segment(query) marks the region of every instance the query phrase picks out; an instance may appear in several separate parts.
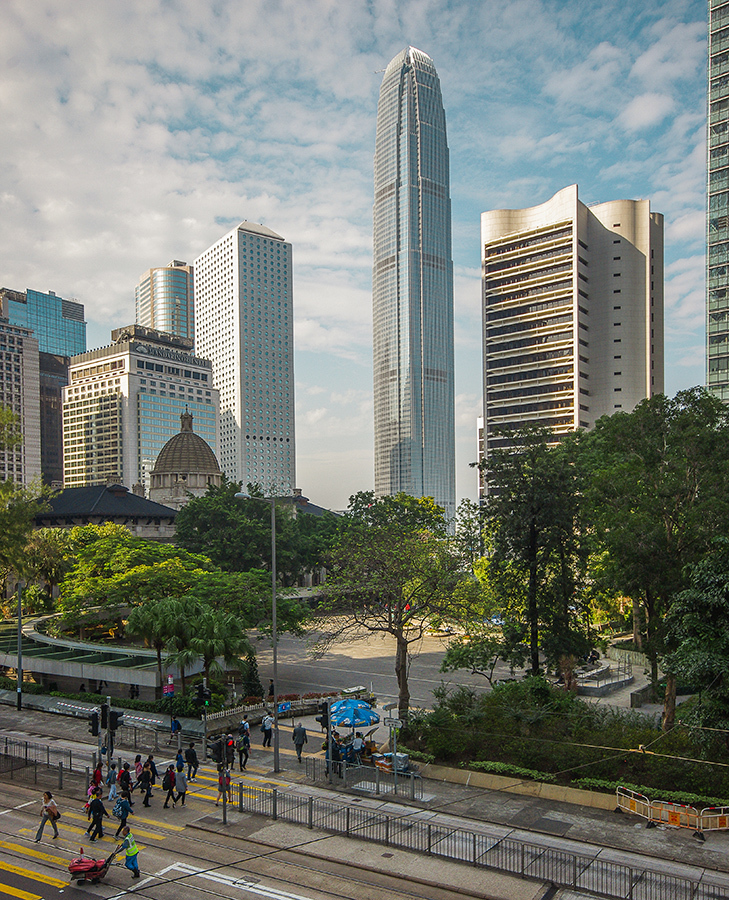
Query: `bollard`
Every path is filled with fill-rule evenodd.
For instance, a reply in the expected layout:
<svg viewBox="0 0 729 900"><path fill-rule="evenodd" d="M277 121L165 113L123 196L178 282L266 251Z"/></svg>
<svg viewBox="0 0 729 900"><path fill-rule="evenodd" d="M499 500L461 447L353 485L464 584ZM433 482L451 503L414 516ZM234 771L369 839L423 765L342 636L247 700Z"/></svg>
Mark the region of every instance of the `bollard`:
<svg viewBox="0 0 729 900"><path fill-rule="evenodd" d="M91 780L90 771L88 766L85 767L86 775L86 790L88 793L88 789L90 785Z"/></svg>
<svg viewBox="0 0 729 900"><path fill-rule="evenodd" d="M97 765L97 752L93 750L92 757L93 770L95 770Z"/></svg>
<svg viewBox="0 0 729 900"><path fill-rule="evenodd" d="M227 825L227 810L228 788L228 781L229 773L227 769L223 769L223 785L222 783L223 794L222 820L224 825Z"/></svg>
<svg viewBox="0 0 729 900"><path fill-rule="evenodd" d="M69 750L69 772L73 772L72 757L72 752L73 751Z"/></svg>
<svg viewBox="0 0 729 900"><path fill-rule="evenodd" d="M59 791L63 789L63 766L62 762L58 762L58 789Z"/></svg>
<svg viewBox="0 0 729 900"><path fill-rule="evenodd" d="M343 760L340 764L341 768L340 769L340 774L342 778L343 782L343 786L346 790L347 786L347 763Z"/></svg>
<svg viewBox="0 0 729 900"><path fill-rule="evenodd" d="M272 818L277 821L277 789L273 787L272 796Z"/></svg>
<svg viewBox="0 0 729 900"><path fill-rule="evenodd" d="M376 795L380 795L380 772L379 768L375 765L375 777Z"/></svg>

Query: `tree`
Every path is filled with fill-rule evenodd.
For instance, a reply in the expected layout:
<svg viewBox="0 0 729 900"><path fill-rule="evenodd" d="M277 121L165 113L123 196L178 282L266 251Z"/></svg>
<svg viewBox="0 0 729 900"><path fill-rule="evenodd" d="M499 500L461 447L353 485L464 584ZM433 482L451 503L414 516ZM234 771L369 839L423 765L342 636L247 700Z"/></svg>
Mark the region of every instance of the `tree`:
<svg viewBox="0 0 729 900"><path fill-rule="evenodd" d="M676 649L673 633L664 626L674 596L686 587L686 567L699 561L709 551L713 537L729 530L729 408L701 387L678 393L673 399L660 394L641 402L632 413L621 413L599 419L593 432L583 436L583 463L589 475L586 492L597 537L610 556L605 568L616 589L633 598L635 607L642 606L645 635L645 651L650 659L653 684L657 684L659 659ZM675 707L675 678L669 673L664 712L664 728L672 727Z"/></svg>
<svg viewBox="0 0 729 900"><path fill-rule="evenodd" d="M457 586L469 581L460 557L452 548L442 510L429 498L417 499L401 494L376 499L370 492L353 495L337 542L328 557L329 573L321 609L329 615L319 647L320 652L338 640L357 637L365 633L389 634L396 643L395 668L399 693L399 716L407 719L410 699L408 676L410 648L421 641L424 632L434 617L447 617Z"/></svg>
<svg viewBox="0 0 729 900"><path fill-rule="evenodd" d="M724 536L715 540L713 552L690 567L688 575L690 586L675 596L666 619L666 629L672 633L674 649L667 654L664 661L667 670L692 686L699 695L699 702L692 707L691 724L729 730L729 601L729 540ZM729 732L725 738L729 746Z"/></svg>
<svg viewBox="0 0 729 900"><path fill-rule="evenodd" d="M131 610L127 622L127 631L143 638L145 643L156 651L160 686L163 682L162 659L162 652L175 634L182 606L176 598L166 598L158 601L137 606Z"/></svg>
<svg viewBox="0 0 729 900"><path fill-rule="evenodd" d="M219 672L221 667L217 661L221 657L228 666L240 666L240 657L249 653L252 648L236 616L226 612L203 607L194 622L194 634L190 642L190 647L203 662L205 676L209 679L213 671Z"/></svg>
<svg viewBox="0 0 729 900"><path fill-rule="evenodd" d="M572 442L565 440L551 447L554 436L545 429L530 428L512 434L512 446L494 451L484 465L490 487L485 513L491 544L488 560L489 576L505 607L515 595L524 597L523 616L528 626L529 657L532 676L540 673L540 645L553 664L564 654L584 653L588 642L579 618L581 591L587 553L581 516L581 485Z"/></svg>
<svg viewBox="0 0 729 900"><path fill-rule="evenodd" d="M36 530L30 535L25 548L28 576L41 583L46 594L46 609L51 610L53 606L53 593L71 569L72 565L70 536L68 530L59 528L42 528Z"/></svg>

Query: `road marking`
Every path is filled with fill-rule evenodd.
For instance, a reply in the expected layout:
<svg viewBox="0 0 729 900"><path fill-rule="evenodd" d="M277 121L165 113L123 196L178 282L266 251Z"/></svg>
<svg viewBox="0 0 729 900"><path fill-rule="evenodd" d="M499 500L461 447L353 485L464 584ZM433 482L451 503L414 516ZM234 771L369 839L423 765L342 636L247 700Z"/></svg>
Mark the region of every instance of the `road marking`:
<svg viewBox="0 0 729 900"><path fill-rule="evenodd" d="M4 815L14 811L19 810L31 805L37 804L39 802L36 800L32 800L11 808L6 809L0 812L0 815Z"/></svg>
<svg viewBox="0 0 729 900"><path fill-rule="evenodd" d="M165 838L164 834L141 830L135 827L136 822L142 822L171 830L180 831L184 831L184 826L168 826L163 823L147 819L136 819L136 817L131 817L135 821L128 823L135 833L144 837L161 840ZM68 819L75 819L87 824L89 823L85 816L70 813L65 816ZM110 828L113 823L111 821L107 827L107 832L110 831ZM118 825L118 820L114 820L116 821Z"/></svg>
<svg viewBox="0 0 729 900"><path fill-rule="evenodd" d="M0 849L4 849L8 850L48 862L67 867L67 861L66 859L55 856L24 846L4 841L0 841Z"/></svg>
<svg viewBox="0 0 729 900"><path fill-rule="evenodd" d="M178 872L183 875L199 877L230 888L236 888L241 891L255 894L275 900L310 900L305 896L283 891L258 883L253 883L241 878L217 872L213 872L197 868L184 863L176 863L157 873L157 877L161 877L170 872Z"/></svg>
<svg viewBox="0 0 729 900"><path fill-rule="evenodd" d="M60 880L56 878L31 871L12 864L0 861L0 870L6 871L18 875L52 886L59 887L65 887L69 884L67 880Z"/></svg>
<svg viewBox="0 0 729 900"><path fill-rule="evenodd" d="M20 889L0 884L0 892L22 900L42 900L41 896L24 891Z"/></svg>

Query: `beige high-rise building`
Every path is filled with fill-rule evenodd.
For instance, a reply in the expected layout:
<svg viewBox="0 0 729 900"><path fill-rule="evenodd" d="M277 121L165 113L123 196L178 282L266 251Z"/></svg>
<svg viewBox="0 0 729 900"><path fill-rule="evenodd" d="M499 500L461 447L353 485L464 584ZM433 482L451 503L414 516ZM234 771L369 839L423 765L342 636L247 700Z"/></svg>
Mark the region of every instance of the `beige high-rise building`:
<svg viewBox="0 0 729 900"><path fill-rule="evenodd" d="M649 200L618 200L587 206L578 199L578 185L570 185L539 206L516 210L495 210L481 214L484 432L482 458L493 448L510 445L509 437L498 433L539 424L559 435L578 428L592 428L599 417L621 411L630 412L642 399L663 391L663 215L651 211Z"/></svg>

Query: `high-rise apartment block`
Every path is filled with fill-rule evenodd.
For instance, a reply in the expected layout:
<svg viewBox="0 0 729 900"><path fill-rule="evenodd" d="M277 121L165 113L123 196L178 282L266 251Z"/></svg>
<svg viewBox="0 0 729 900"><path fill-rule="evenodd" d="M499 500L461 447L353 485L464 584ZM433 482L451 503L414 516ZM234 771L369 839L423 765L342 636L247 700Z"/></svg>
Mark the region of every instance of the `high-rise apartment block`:
<svg viewBox="0 0 729 900"><path fill-rule="evenodd" d="M63 299L52 291L45 293L29 289L23 292L2 288L0 292L0 306L11 323L31 329L34 337L38 342L39 354L40 450L43 481L49 485L61 485L63 475L62 408L62 389L68 382L69 356L86 351L86 327L83 305L75 301Z"/></svg>
<svg viewBox="0 0 729 900"><path fill-rule="evenodd" d="M642 399L663 391L663 215L651 212L649 200L617 200L588 207L578 199L578 187L572 184L539 206L517 210L495 210L482 214L484 432L482 458L493 448L510 445L506 432L533 425L547 427L557 436L578 428L591 428L600 416L633 409Z"/></svg>
<svg viewBox="0 0 729 900"><path fill-rule="evenodd" d="M393 59L385 70L379 97L374 165L373 353L374 364L375 491L379 496L404 492L414 496L432 496L451 519L455 513L454 336L453 331L453 281L448 149L445 117L438 75L432 60L423 52L410 46Z"/></svg>
<svg viewBox="0 0 729 900"><path fill-rule="evenodd" d="M23 442L17 447L0 447L0 481L13 481L19 484L27 485L41 477L39 371L39 359L38 342L30 329L10 323L6 316L0 316L0 404L12 411L19 419Z"/></svg>
<svg viewBox="0 0 729 900"><path fill-rule="evenodd" d="M268 494L290 495L295 487L295 448L293 336L292 247L284 238L262 225L244 221L222 237L194 261L196 303L195 344L197 352L212 361L214 382L220 393L221 426L220 449L217 455L224 472L231 480L260 485Z"/></svg>
<svg viewBox="0 0 729 900"><path fill-rule="evenodd" d="M139 485L148 491L150 475L159 451L169 439L179 431L180 416L187 411L194 415L197 433L217 452L219 394L213 386L211 362L192 355L192 341L135 325L112 331L112 345L72 357L69 384L63 391L64 483L67 488L115 482L131 487Z"/></svg>
<svg viewBox="0 0 729 900"><path fill-rule="evenodd" d="M143 274L135 289L136 322L144 327L192 340L194 336L194 301L193 268L183 261L173 260L165 267L152 268Z"/></svg>
<svg viewBox="0 0 729 900"><path fill-rule="evenodd" d="M707 139L708 161L707 231L707 388L723 400L729 400L729 2L725 0L709 0L708 97L708 134Z"/></svg>

